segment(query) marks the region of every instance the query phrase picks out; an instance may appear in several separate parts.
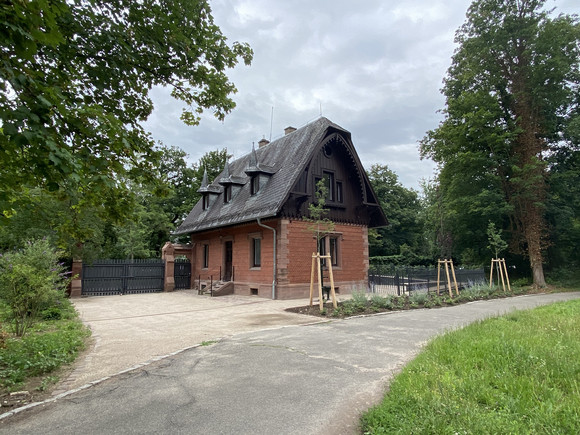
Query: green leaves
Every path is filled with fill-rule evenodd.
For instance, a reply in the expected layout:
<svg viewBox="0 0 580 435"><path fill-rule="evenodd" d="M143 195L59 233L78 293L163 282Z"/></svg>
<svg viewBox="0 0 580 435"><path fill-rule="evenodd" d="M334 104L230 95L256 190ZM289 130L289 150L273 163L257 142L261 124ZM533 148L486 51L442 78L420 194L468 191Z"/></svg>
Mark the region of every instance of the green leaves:
<svg viewBox="0 0 580 435"><path fill-rule="evenodd" d="M442 91L446 98L445 118L438 128L429 132L421 142L421 155L435 160L440 166L440 197L456 241L456 255L468 247L470 234L481 248L485 240L482 230L488 221L509 223L511 251L528 256L538 284L543 285L542 264L547 232L544 216L546 197L546 180L549 175L544 159L550 148L571 146L569 140L575 136L575 125L579 110L580 72L580 25L577 18L562 15L552 19L544 8L545 0L522 2L512 0L476 0L469 9L466 23L456 32L456 41L460 44L454 55Z"/></svg>
<svg viewBox="0 0 580 435"><path fill-rule="evenodd" d="M236 106L231 96L237 89L227 78L226 69L234 67L242 59L247 65L252 59L252 49L245 43L228 44L225 37L214 23L208 2L193 0L150 0L141 2L127 1L80 0L62 1L33 0L9 2L0 8L0 36L2 40L0 71L0 117L2 124L0 141L0 210L9 209L12 201L19 201L23 190L37 187L52 192L60 191L76 208L102 206L113 220L124 213L109 199L129 196L126 179L134 179L153 184L160 154L154 150L154 143L141 124L154 109L148 93L154 85L173 87L172 95L188 105L181 118L191 125L199 123L201 113L210 109L220 120Z"/></svg>

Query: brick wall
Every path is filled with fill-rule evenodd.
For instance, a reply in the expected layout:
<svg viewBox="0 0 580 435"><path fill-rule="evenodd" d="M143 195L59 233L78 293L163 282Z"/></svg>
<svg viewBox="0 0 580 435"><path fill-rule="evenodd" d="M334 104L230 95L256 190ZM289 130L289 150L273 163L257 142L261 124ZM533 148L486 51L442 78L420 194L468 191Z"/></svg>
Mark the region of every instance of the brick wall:
<svg viewBox="0 0 580 435"><path fill-rule="evenodd" d="M219 280L220 272L225 273L224 254L226 241L232 241L235 294L247 295L256 294L261 297L271 298L272 294L273 258L273 232L254 224L248 224L192 235L194 247L193 279L209 280L212 275L214 281ZM307 228L308 223L298 220L281 219L262 222L267 226L274 227L277 232L277 276L276 295L278 299L304 298L309 296L312 253L316 252L316 242L312 234ZM339 241L339 265L333 269L335 285L342 295L366 288L368 264L368 233L366 227L357 225L336 224L334 232ZM261 267L251 267L251 241L253 237L261 237ZM209 268L202 268L203 244L209 244ZM325 284L329 284L329 280L325 277Z"/></svg>
<svg viewBox="0 0 580 435"><path fill-rule="evenodd" d="M278 282L278 298L287 299L309 296L312 260L312 254L316 252L316 241L311 231L308 230L308 223L300 220L282 220L281 224L280 251L279 255L280 263L279 267L280 275ZM366 289L368 265L368 232L366 227L358 225L336 224L333 235L338 237L339 242L338 251L338 266L333 268L334 286L339 288L340 294L349 294L354 291ZM330 285L327 271L324 280L324 285Z"/></svg>

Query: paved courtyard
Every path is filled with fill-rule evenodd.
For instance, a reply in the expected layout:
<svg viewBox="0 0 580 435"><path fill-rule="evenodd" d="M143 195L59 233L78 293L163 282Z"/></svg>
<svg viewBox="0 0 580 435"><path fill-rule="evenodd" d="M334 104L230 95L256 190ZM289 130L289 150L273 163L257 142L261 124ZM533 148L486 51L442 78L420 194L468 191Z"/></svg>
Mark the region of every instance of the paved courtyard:
<svg viewBox="0 0 580 435"><path fill-rule="evenodd" d="M319 319L283 311L289 307L307 305L309 300L276 301L250 296L225 296L219 297L199 296L195 290L182 290L177 292L79 298L72 300L83 321L92 330L93 344L78 362L76 368L55 394L110 376L139 364L201 343L240 333L292 325L312 323Z"/></svg>

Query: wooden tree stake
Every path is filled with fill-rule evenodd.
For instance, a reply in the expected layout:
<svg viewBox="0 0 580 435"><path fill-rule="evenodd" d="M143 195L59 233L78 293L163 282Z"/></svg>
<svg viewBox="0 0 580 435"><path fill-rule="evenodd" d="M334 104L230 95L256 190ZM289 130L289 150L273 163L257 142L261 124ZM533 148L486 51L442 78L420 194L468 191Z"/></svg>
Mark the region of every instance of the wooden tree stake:
<svg viewBox="0 0 580 435"><path fill-rule="evenodd" d="M326 255L322 256L318 253L313 253L312 256L311 279L310 288L310 306L314 305L313 304L313 295L314 283L315 267L317 271L318 280L318 284L319 302L320 310L324 309L322 289L321 268L321 258L328 260L328 266L331 289L331 294L334 308L337 308L337 304L336 295L334 287L334 281L331 261L331 255Z"/></svg>
<svg viewBox="0 0 580 435"><path fill-rule="evenodd" d="M445 259L446 260L438 260L438 268L437 289L437 293L439 297L440 291L440 270L441 264L445 264L445 269L447 280L447 286L450 297L453 297L453 293L451 281L451 277L449 271L449 267L450 265L455 287L455 291L456 295L459 295L458 287L455 273L454 268L453 261Z"/></svg>
<svg viewBox="0 0 580 435"><path fill-rule="evenodd" d="M494 286L493 285L493 279L494 263L495 265L498 284L501 278L502 288L505 293L506 289L506 281L507 283L507 288L511 293L511 289L506 263L504 258L501 259L497 258L491 260L490 281L490 287Z"/></svg>
<svg viewBox="0 0 580 435"><path fill-rule="evenodd" d="M315 259L315 254L313 254L312 257L311 275L310 292L310 306L312 306L313 302L313 291L315 267L316 260Z"/></svg>

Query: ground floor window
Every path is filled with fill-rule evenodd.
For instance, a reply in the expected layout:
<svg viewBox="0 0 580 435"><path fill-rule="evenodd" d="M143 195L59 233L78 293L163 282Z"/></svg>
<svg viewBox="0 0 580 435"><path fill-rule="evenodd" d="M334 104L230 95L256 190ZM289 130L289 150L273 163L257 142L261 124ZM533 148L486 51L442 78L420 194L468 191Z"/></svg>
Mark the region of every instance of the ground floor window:
<svg viewBox="0 0 580 435"><path fill-rule="evenodd" d="M340 236L336 235L327 235L319 240L318 247L320 255L326 255L330 254L331 259L331 263L333 267L340 267L339 258L339 254ZM326 266L326 259L322 259L321 261L324 266Z"/></svg>
<svg viewBox="0 0 580 435"><path fill-rule="evenodd" d="M207 269L209 266L209 244L204 244L203 247L202 266L202 268Z"/></svg>
<svg viewBox="0 0 580 435"><path fill-rule="evenodd" d="M252 238L251 241L251 267L261 267L261 238Z"/></svg>

